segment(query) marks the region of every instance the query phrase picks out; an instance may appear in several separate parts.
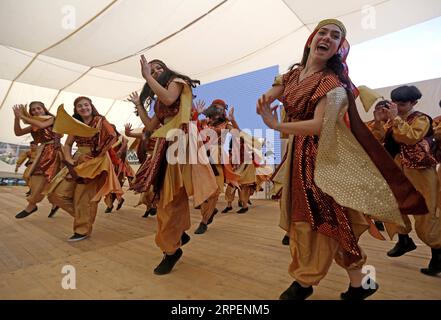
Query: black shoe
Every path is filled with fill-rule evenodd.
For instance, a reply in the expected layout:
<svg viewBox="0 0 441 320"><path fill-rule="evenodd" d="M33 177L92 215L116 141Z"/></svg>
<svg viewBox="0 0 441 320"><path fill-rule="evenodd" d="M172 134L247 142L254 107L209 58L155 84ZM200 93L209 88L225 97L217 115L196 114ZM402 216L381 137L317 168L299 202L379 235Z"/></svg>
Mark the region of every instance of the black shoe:
<svg viewBox="0 0 441 320"><path fill-rule="evenodd" d="M191 239L189 235L185 232L184 232L181 237L181 246L182 246L188 243L190 240Z"/></svg>
<svg viewBox="0 0 441 320"><path fill-rule="evenodd" d="M216 208L215 208L212 215L211 216L207 222L207 225L211 224L213 222L214 216L218 213L218 209Z"/></svg>
<svg viewBox="0 0 441 320"><path fill-rule="evenodd" d="M222 210L221 213L226 213L232 210L233 208L228 206Z"/></svg>
<svg viewBox="0 0 441 320"><path fill-rule="evenodd" d="M107 207L105 211L105 213L111 213L113 209L113 207Z"/></svg>
<svg viewBox="0 0 441 320"><path fill-rule="evenodd" d="M120 202L118 204L116 209L117 211L120 210L122 206L125 201L125 200L123 197Z"/></svg>
<svg viewBox="0 0 441 320"><path fill-rule="evenodd" d="M207 225L201 222L198 227L194 232L194 234L202 234L206 232L208 228Z"/></svg>
<svg viewBox="0 0 441 320"><path fill-rule="evenodd" d="M48 216L48 218L49 218L53 217L58 210L59 208L58 206L54 206L56 207L52 208Z"/></svg>
<svg viewBox="0 0 441 320"><path fill-rule="evenodd" d="M143 216L141 217L146 218L149 216L152 209L151 207L150 209L146 210Z"/></svg>
<svg viewBox="0 0 441 320"><path fill-rule="evenodd" d="M158 275L162 275L170 273L172 270L177 261L179 260L183 253L182 249L178 248L176 251L173 255L170 255L164 254L163 260L161 262L154 270L154 274Z"/></svg>
<svg viewBox="0 0 441 320"><path fill-rule="evenodd" d="M379 231L385 231L385 229L384 224L380 221L375 221L375 225Z"/></svg>
<svg viewBox="0 0 441 320"><path fill-rule="evenodd" d="M419 270L424 274L431 276L437 276L440 272L441 274L441 249L435 249L431 248L432 253L432 257L429 263L428 268L423 268Z"/></svg>
<svg viewBox="0 0 441 320"><path fill-rule="evenodd" d="M368 280L372 283L374 288L370 288L372 287L370 285L369 288L365 289L361 286L357 288L350 286L349 286L348 290L340 295L341 299L344 300L363 300L375 293L378 289L379 285L371 279Z"/></svg>
<svg viewBox="0 0 441 320"><path fill-rule="evenodd" d="M282 240L282 244L285 245L289 245L289 240L290 240L289 236L285 235Z"/></svg>
<svg viewBox="0 0 441 320"><path fill-rule="evenodd" d="M239 214L243 214L247 212L248 211L248 207L246 208L242 208L236 212Z"/></svg>
<svg viewBox="0 0 441 320"><path fill-rule="evenodd" d="M238 205L241 209L243 206L243 202L239 200L238 203Z"/></svg>
<svg viewBox="0 0 441 320"><path fill-rule="evenodd" d="M38 209L37 205L31 212L26 212L28 211L23 210L16 215L15 218L20 219L24 218L37 211Z"/></svg>
<svg viewBox="0 0 441 320"><path fill-rule="evenodd" d="M280 295L279 300L304 300L308 298L313 292L313 290L312 286L305 288L301 286L298 282L294 281L288 289L287 289Z"/></svg>
<svg viewBox="0 0 441 320"><path fill-rule="evenodd" d="M390 257L398 257L403 255L408 252L415 250L417 248L415 244L411 238L407 235L403 235L399 234L399 239L395 246L391 250L386 253Z"/></svg>
<svg viewBox="0 0 441 320"><path fill-rule="evenodd" d="M74 235L70 237L67 241L70 242L74 242L82 240L87 238L89 236L87 235L83 235L76 233L74 233Z"/></svg>
<svg viewBox="0 0 441 320"><path fill-rule="evenodd" d="M157 213L157 208L151 208L149 212L149 213L151 216L155 216Z"/></svg>

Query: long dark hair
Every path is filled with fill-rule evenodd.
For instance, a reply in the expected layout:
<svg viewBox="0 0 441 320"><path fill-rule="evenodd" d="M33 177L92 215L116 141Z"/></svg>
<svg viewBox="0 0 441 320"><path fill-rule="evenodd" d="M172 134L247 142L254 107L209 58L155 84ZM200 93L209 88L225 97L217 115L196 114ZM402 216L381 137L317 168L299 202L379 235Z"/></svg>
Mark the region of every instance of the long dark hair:
<svg viewBox="0 0 441 320"><path fill-rule="evenodd" d="M155 63L160 65L164 70L161 74L156 80L161 86L166 87L169 82L175 78L180 78L185 81L193 88L200 84L200 81L192 79L190 77L181 74L168 68L166 64L162 60L155 59L149 62L151 64ZM140 95L140 103L147 108L149 107L152 101L155 94L148 84L147 81L144 85Z"/></svg>
<svg viewBox="0 0 441 320"><path fill-rule="evenodd" d="M29 107L29 111L28 111L31 116L33 116L31 112L31 109L32 105L36 104L41 106L45 112L45 115L49 115L53 117L55 116L49 112L45 106L43 102L39 101L32 101L31 103L30 101Z"/></svg>
<svg viewBox="0 0 441 320"><path fill-rule="evenodd" d="M79 96L81 97L77 97L74 101L74 112L72 116L74 118L84 123L84 122L81 116L77 113L76 109L76 105L77 105L79 101L84 99L88 101L92 108L92 116L97 116L101 115L99 113L93 104L91 99L87 97L83 96Z"/></svg>

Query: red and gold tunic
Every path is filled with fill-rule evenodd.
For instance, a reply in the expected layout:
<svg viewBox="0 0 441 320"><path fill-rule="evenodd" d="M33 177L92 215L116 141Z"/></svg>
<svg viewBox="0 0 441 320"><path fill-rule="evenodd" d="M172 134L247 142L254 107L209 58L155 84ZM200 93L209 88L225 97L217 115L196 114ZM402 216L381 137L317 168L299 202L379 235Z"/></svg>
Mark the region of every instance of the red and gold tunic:
<svg viewBox="0 0 441 320"><path fill-rule="evenodd" d="M290 204L292 221L297 222L301 221L310 223L313 230L337 240L343 249L354 259L360 258L361 254L355 237L350 226L347 209L337 204L333 198L323 192L314 182L314 175L319 136L311 135L306 136L295 135L293 144L293 159L291 165L291 176L290 185L292 203ZM318 102L321 98L325 97L327 93L336 88L342 86L336 75L328 70L317 72L300 81L299 78L302 66L290 71L282 76L282 84L284 88L282 99L286 113L286 121L293 122L313 119L315 110Z"/></svg>
<svg viewBox="0 0 441 320"><path fill-rule="evenodd" d="M163 180L163 176L167 162L166 157L166 153L168 145L168 141L164 138L158 138L153 140L156 145L156 151L152 157L147 157L138 170L135 176L135 180L131 188L137 192L145 192L149 190L151 186L154 186L154 191L159 193ZM167 118L171 118L177 115L179 111L180 101L180 96L172 105L168 106L164 104L158 99L154 106L155 115L163 126ZM173 80L172 78L167 84L167 88ZM145 141L143 137L144 143Z"/></svg>
<svg viewBox="0 0 441 320"><path fill-rule="evenodd" d="M93 158L99 155L103 149L107 148L115 142L117 135L111 124L102 116L95 116L89 125L90 127L95 128L99 128L101 132L92 137L84 137L74 136L74 140L78 147L90 147L90 154Z"/></svg>
<svg viewBox="0 0 441 320"><path fill-rule="evenodd" d="M38 147L43 149L39 152L38 151L39 156L37 156L36 163L34 163L31 175L44 175L47 181L50 182L54 176L58 173L60 166L60 156L58 151L60 150L60 136L52 131L52 126L46 128L42 129L32 129L31 134L34 140L40 146Z"/></svg>

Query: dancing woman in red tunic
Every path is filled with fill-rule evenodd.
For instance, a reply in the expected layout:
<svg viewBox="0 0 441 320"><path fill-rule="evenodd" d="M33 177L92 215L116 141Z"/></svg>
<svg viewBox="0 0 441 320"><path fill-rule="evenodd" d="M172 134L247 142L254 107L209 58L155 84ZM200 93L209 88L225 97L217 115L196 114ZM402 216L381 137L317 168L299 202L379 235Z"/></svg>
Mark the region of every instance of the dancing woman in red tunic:
<svg viewBox="0 0 441 320"><path fill-rule="evenodd" d="M344 25L338 20L331 19L320 22L306 43L302 61L285 74L277 78L273 86L257 103L257 111L267 125L271 128L290 135L290 142L285 163L287 167L282 195L282 213L281 226L289 233L292 261L288 273L297 280L279 298L284 299L305 299L313 293L312 285L317 285L326 274L334 260L347 271L350 279L349 290L341 295L341 299L365 299L376 291L378 286L373 279L362 285L364 274L360 271L367 258L357 243L360 236L370 226L362 213L378 212L380 208L388 219L399 219L399 212L411 212L406 205L412 202L412 208L419 208L420 214L427 212L424 200L415 190L361 121L356 113L353 93L354 87L348 76L345 61L349 49ZM283 102L286 113L287 121L279 123L277 116L270 104L277 99ZM345 125L341 126L348 102L352 134ZM405 205L406 196L398 190L404 186L414 195L412 200ZM337 148L333 150L327 146L334 143ZM375 193L383 187L382 194ZM377 197L388 196L380 201ZM393 180L403 184L399 187Z"/></svg>

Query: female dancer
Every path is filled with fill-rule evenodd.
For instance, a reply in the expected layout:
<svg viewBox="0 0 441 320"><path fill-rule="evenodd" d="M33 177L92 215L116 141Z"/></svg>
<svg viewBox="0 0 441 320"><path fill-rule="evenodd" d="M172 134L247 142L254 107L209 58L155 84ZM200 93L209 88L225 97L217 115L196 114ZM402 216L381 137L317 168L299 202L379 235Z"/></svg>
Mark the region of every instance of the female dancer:
<svg viewBox="0 0 441 320"><path fill-rule="evenodd" d="M75 99L73 118L66 114L62 106L59 107L54 128L56 132L69 134L62 150L66 167L62 169L51 184L49 189L48 199L74 217L73 229L74 233L67 241L73 242L82 240L90 236L97 211L98 203L102 197L114 192L120 198L122 190L115 173L110 156L109 151L117 140L117 135L113 127L95 108L90 98L81 96ZM78 149L72 158L72 147L75 142Z"/></svg>
<svg viewBox="0 0 441 320"><path fill-rule="evenodd" d="M157 200L154 193L151 188L147 190L145 187L145 181L146 171L148 168L154 149L156 139L150 138L151 133L146 132L145 127L141 133L134 133L131 124L127 123L125 126L125 135L128 137L135 138L135 140L130 147L130 149L135 149L140 166L135 174L130 186L130 189L140 194L139 202L136 206L143 204L146 206L146 211L142 217L147 218L150 216L155 216L157 211Z"/></svg>
<svg viewBox="0 0 441 320"><path fill-rule="evenodd" d="M21 105L15 105L13 109L15 114L14 131L16 136L21 136L27 134L31 134L35 143L38 144L35 159L27 172L25 178L29 181L30 193L27 198L28 206L14 217L18 219L24 218L38 210L37 204L44 199L44 191L53 178L58 172L60 168L60 136L54 133L52 129L54 122L54 116L50 114L43 103L39 101L34 101L29 104L29 112L26 111L25 106ZM49 218L56 212L58 208L53 205ZM30 125L24 128L20 127L20 120Z"/></svg>
<svg viewBox="0 0 441 320"><path fill-rule="evenodd" d="M191 227L189 203L188 198L192 194L196 205L201 204L217 191L217 185L206 155L202 151L197 154L199 160L197 164L181 163L168 154L169 142L166 138L168 133L178 133L177 139L184 132L179 129L186 129L191 116L193 94L191 88L196 86L199 82L169 69L164 62L158 60L148 61L141 55L141 73L146 82L140 96L135 91L129 98L136 106L137 112L149 132L153 131L153 137L157 137L154 155L146 172L145 186L147 190L153 186L153 191L159 195L159 202L157 208L157 216L158 226L155 241L164 254L162 260L154 270L155 274L162 275L170 272L183 253L181 246L189 241L189 236L184 232ZM149 106L155 96L157 97L154 107L155 115L150 118L144 107L145 101ZM189 143L195 143L189 138ZM196 145L193 150L198 150ZM156 129L161 124L160 128Z"/></svg>
<svg viewBox="0 0 441 320"><path fill-rule="evenodd" d="M353 93L354 87L348 76L345 61L349 48L346 38L346 29L339 20L329 19L320 22L308 39L301 63L296 65L287 73L277 78L272 88L258 100L257 111L267 125L271 128L290 135L287 159L284 163L287 167L282 194L281 226L289 233L292 262L288 271L296 280L279 298L284 299L305 299L313 293L312 286L318 284L328 271L333 259L347 271L350 281L349 289L341 295L341 299L364 299L373 294L378 287L374 280L362 284L363 275L361 269L367 257L357 244L359 237L368 227L368 222L360 212L368 214L372 212L380 213L389 219L400 221L400 212L410 212L409 206L423 213L427 212L423 197L415 190L361 121L356 110ZM269 105L276 99L280 99L286 109L286 122L279 123L276 111ZM348 103L351 132L342 120Z"/></svg>

